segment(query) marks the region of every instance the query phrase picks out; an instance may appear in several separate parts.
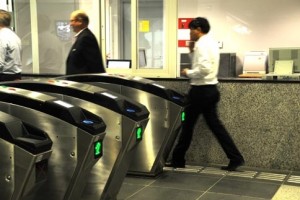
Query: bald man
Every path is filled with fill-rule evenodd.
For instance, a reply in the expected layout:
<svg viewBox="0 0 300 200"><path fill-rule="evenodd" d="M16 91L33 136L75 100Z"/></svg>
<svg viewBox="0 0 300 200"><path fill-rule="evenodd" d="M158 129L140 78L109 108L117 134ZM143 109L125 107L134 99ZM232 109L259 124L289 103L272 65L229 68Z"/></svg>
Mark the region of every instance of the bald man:
<svg viewBox="0 0 300 200"><path fill-rule="evenodd" d="M72 12L70 16L70 25L75 33L75 41L69 53L66 63L66 74L69 75L73 74L94 73L104 73L105 70L100 49L96 38L92 32L88 29L89 21L89 17L84 11L80 10L75 10L77 11Z"/></svg>

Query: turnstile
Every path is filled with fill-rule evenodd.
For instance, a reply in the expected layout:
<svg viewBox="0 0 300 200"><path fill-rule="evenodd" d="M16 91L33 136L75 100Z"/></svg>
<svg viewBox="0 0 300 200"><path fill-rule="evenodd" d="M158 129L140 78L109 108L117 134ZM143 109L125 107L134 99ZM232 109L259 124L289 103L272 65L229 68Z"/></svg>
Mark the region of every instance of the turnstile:
<svg viewBox="0 0 300 200"><path fill-rule="evenodd" d="M47 173L41 169L48 161L48 160L52 152L51 148L52 146L52 142L47 133L35 127L23 122L19 119L8 114L0 111L0 184L0 199L11 200L19 200L31 190L33 189L36 183L45 178L44 174Z"/></svg>
<svg viewBox="0 0 300 200"><path fill-rule="evenodd" d="M57 80L69 80L79 82L83 82L102 87L121 94L129 98L137 101L145 105L150 112L150 119L144 134L144 139L138 147L137 153L129 168L128 174L139 175L155 176L162 172L166 160L172 148L178 134L182 122L185 118L185 107L188 106L187 96L158 84L154 81L140 77L103 73L105 74L81 74L58 77Z"/></svg>
<svg viewBox="0 0 300 200"><path fill-rule="evenodd" d="M49 200L57 199L72 200L79 199L88 176L92 168L103 154L103 141L105 134L106 125L100 117L86 110L51 96L40 93L12 87L0 86L0 110L8 113L31 125L37 126L43 130L46 130L53 143L52 154L47 165L47 179L42 182L29 193L21 199L24 200L38 200L42 199ZM100 173L107 173L103 170L100 170Z"/></svg>
<svg viewBox="0 0 300 200"><path fill-rule="evenodd" d="M142 141L143 133L147 125L149 113L145 106L119 94L110 91L102 88L87 84L63 80L53 80L39 79L41 80L27 81L6 82L2 84L38 91L46 92L73 104L86 109L102 117L107 126L106 132L107 132L104 142L104 145L111 154L104 154L103 158L95 165L88 180L88 183L83 193L83 199L99 198L107 200L110 199L116 199L118 193L121 187L131 162L134 158L138 144ZM99 173L100 170L105 170L106 173Z"/></svg>

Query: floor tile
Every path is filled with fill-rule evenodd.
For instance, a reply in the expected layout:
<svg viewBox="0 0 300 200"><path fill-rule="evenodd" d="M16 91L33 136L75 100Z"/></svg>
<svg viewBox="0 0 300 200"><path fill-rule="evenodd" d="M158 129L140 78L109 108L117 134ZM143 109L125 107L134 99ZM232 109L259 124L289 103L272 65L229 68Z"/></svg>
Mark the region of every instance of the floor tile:
<svg viewBox="0 0 300 200"><path fill-rule="evenodd" d="M300 172L270 171L262 171L254 169L249 169L236 172L229 172L213 168L214 167L197 167L185 170L177 170L171 169L164 171L159 177L130 177L132 176L126 177L116 200L162 200L166 199L175 200L272 200L300 200L300 184L298 183Z"/></svg>
<svg viewBox="0 0 300 200"><path fill-rule="evenodd" d="M300 187L294 186L293 186L284 185L280 187L280 188L274 196L272 200L300 200Z"/></svg>
<svg viewBox="0 0 300 200"><path fill-rule="evenodd" d="M201 197L202 192L189 190L182 190L170 188L154 187L146 187L146 188L137 193L130 197L125 200L196 200L200 195Z"/></svg>
<svg viewBox="0 0 300 200"><path fill-rule="evenodd" d="M134 184L141 185L145 185L143 186L149 185L156 181L156 179L160 178L159 177L151 178L153 177L148 177L136 176L138 177L131 176L127 176L126 178L125 176L124 183Z"/></svg>
<svg viewBox="0 0 300 200"><path fill-rule="evenodd" d="M155 181L151 186L172 188L192 190L201 191L205 191L207 190L219 180L224 176L215 175L211 175L207 176L208 175L195 174L195 175L183 173L166 173Z"/></svg>
<svg viewBox="0 0 300 200"><path fill-rule="evenodd" d="M287 185L289 185L300 186L300 176L298 173L297 175L291 174L292 175L288 176L284 184Z"/></svg>
<svg viewBox="0 0 300 200"><path fill-rule="evenodd" d="M244 196L262 198L271 199L273 196L277 191L280 186L279 184L270 183L257 181L243 180L228 179L224 178L215 185L209 192L223 193L226 194L240 195Z"/></svg>
<svg viewBox="0 0 300 200"><path fill-rule="evenodd" d="M262 198L252 197L237 195L228 194L216 193L211 193L209 192L204 194L198 199L196 200L269 200L271 199L266 199Z"/></svg>
<svg viewBox="0 0 300 200"><path fill-rule="evenodd" d="M138 192L144 188L145 188L145 186L133 184L123 183L123 184L120 191L119 192L117 196L117 200L123 200L129 197Z"/></svg>

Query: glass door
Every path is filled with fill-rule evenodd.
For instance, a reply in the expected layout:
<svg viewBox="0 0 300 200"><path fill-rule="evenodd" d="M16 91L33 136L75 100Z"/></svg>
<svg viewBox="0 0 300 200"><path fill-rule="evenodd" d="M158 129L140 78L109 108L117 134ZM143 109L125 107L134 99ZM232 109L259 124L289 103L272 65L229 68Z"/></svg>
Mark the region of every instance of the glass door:
<svg viewBox="0 0 300 200"><path fill-rule="evenodd" d="M14 12L16 32L21 39L22 43L22 54L23 74L44 74L61 75L65 74L65 63L70 49L72 45L74 33L71 30L69 24L69 18L72 11L79 9L84 10L88 15L90 19L89 27L94 33L98 40L100 40L100 33L99 0L18 0L14 0L12 5Z"/></svg>
<svg viewBox="0 0 300 200"><path fill-rule="evenodd" d="M106 28L105 35L105 47L107 59L131 60L133 66L129 69L125 70L121 67L118 69L107 69L108 72L115 73L127 73L147 77L176 77L176 34L174 34L177 29L176 11L177 3L173 0L105 0L106 3L103 17L105 18L105 24L102 26Z"/></svg>

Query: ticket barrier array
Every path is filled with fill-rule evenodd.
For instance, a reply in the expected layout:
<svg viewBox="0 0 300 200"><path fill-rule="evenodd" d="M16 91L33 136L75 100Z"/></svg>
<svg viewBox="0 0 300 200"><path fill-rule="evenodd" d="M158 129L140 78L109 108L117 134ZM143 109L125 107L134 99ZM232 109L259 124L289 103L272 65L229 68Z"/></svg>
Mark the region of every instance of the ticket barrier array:
<svg viewBox="0 0 300 200"><path fill-rule="evenodd" d="M46 131L53 143L51 156L47 162L43 162L41 166L47 173L45 180L38 182L34 188L21 198L23 200L38 200L42 199L49 200L57 199L74 200L81 196L82 190L90 171L103 154L103 141L105 134L106 125L100 117L86 110L48 95L40 93L12 87L0 86L0 110L18 118L26 123Z"/></svg>
<svg viewBox="0 0 300 200"><path fill-rule="evenodd" d="M39 181L41 177L41 173L40 166L47 162L52 152L52 142L47 133L26 123L24 123L19 119L8 114L0 111L0 170L0 199L13 200L17 200L22 199L23 196L35 186L35 182Z"/></svg>
<svg viewBox="0 0 300 200"><path fill-rule="evenodd" d="M104 143L105 148L108 153L104 154L100 161L96 164L92 170L83 194L82 199L116 199L118 193L121 187L131 162L134 158L139 144L143 139L143 133L148 122L149 113L146 107L121 95L102 88L87 84L64 80L38 79L40 80L28 81L6 82L2 84L20 88L24 88L30 90L38 91L49 94L67 102L77 105L97 115L101 116L107 125ZM102 173L103 169L106 173Z"/></svg>
<svg viewBox="0 0 300 200"><path fill-rule="evenodd" d="M185 109L188 104L187 96L158 84L154 81L140 77L104 73L102 74L81 74L58 77L57 80L69 80L78 82L82 82L102 87L120 94L141 103L147 107L150 112L150 119L144 134L144 139L138 147L136 156L134 158L129 168L128 174L135 175L152 176L156 176L163 171L164 164L172 148L177 136L182 123L185 119Z"/></svg>

